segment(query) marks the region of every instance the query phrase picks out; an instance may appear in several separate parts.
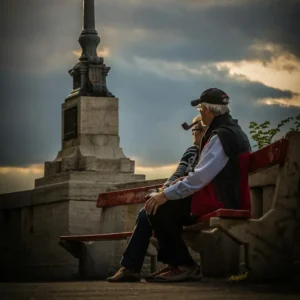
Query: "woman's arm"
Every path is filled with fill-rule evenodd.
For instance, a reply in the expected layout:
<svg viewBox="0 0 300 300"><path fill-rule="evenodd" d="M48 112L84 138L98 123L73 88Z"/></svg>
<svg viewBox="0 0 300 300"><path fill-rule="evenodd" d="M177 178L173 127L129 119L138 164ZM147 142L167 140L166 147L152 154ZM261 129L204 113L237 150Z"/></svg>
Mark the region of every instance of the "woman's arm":
<svg viewBox="0 0 300 300"><path fill-rule="evenodd" d="M172 182L173 182L178 179L183 177L186 176L189 171L188 169L190 168L190 162L197 154L199 150L200 149L196 146L192 146L187 149L183 155L178 165L176 170L168 179L164 184L162 188L163 189L164 189L170 186Z"/></svg>

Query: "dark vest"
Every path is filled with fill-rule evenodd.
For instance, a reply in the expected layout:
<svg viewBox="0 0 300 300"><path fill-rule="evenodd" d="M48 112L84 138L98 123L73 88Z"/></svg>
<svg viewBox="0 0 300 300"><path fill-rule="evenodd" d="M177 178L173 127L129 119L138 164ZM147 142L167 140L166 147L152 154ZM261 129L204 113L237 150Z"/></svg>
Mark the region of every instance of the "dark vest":
<svg viewBox="0 0 300 300"><path fill-rule="evenodd" d="M210 212L216 209L220 208L237 209L241 208L241 194L246 191L241 191L241 161L240 159L242 154L251 152L251 147L247 136L235 120L228 114L224 114L214 118L214 119L207 130L205 136L203 137L200 149L202 150L209 141L211 137L217 134L220 140L225 153L229 158L228 162L218 175L214 178L210 184L203 189L193 195L192 208L192 213L198 215L202 215ZM248 176L247 170L242 170L244 178Z"/></svg>

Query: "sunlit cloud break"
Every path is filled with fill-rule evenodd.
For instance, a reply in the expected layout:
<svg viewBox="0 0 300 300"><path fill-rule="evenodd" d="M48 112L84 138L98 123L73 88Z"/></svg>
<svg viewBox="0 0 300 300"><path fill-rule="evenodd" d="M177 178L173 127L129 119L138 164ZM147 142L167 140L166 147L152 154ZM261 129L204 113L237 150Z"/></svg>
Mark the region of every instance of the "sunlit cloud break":
<svg viewBox="0 0 300 300"><path fill-rule="evenodd" d="M110 56L110 52L108 48L100 48L102 49L98 49L97 52L98 56L103 57L108 57ZM82 52L80 51L82 50L72 50L72 52L76 57L80 57Z"/></svg>
<svg viewBox="0 0 300 300"><path fill-rule="evenodd" d="M169 178L175 171L177 166L176 164L172 164L170 165L166 165L162 166L152 167L136 166L135 171L135 173L139 174L143 174L147 176L146 177L147 180L154 179Z"/></svg>
<svg viewBox="0 0 300 300"><path fill-rule="evenodd" d="M283 107L287 107L291 106L300 107L300 94L296 95L293 98L289 99L284 99L278 98L280 99L267 98L261 99L257 101L258 104L269 105L278 105Z"/></svg>
<svg viewBox="0 0 300 300"><path fill-rule="evenodd" d="M44 173L44 164L34 164L29 166L7 167L0 167L0 194L4 193L8 193L21 191L28 190L33 190L34 186L35 179L43 177Z"/></svg>
<svg viewBox="0 0 300 300"><path fill-rule="evenodd" d="M34 164L29 166L9 167L0 167L0 194L28 190L34 189L34 183L35 179L43 177L44 173L44 164ZM177 166L175 163L170 165L166 165L153 167L146 167L137 165L135 169L135 174L142 174L146 175L146 180L155 179L168 178L175 170Z"/></svg>
<svg viewBox="0 0 300 300"><path fill-rule="evenodd" d="M232 77L237 77L241 76L251 81L263 83L266 86L283 90L288 90L296 93L300 93L300 60L290 53L284 52L280 52L275 46L265 45L263 49L272 53L270 60L266 62L258 60L243 60L235 62L236 61L225 61L216 63L216 65L219 70L226 69ZM256 49L262 49L258 46L252 47ZM294 101L299 104L296 105L300 107L300 102Z"/></svg>
<svg viewBox="0 0 300 300"><path fill-rule="evenodd" d="M44 165L42 164L35 164L25 167L0 167L0 174L4 175L5 174L16 174L14 173L23 174L31 174L42 175L44 171Z"/></svg>

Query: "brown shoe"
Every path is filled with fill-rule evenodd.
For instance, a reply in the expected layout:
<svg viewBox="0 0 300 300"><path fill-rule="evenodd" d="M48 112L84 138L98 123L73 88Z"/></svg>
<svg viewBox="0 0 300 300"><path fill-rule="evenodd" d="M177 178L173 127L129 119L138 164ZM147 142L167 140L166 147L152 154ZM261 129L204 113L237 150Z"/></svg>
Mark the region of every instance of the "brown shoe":
<svg viewBox="0 0 300 300"><path fill-rule="evenodd" d="M140 282L141 278L140 274L136 272L129 270L124 267L121 267L112 277L108 277L107 280L109 282Z"/></svg>
<svg viewBox="0 0 300 300"><path fill-rule="evenodd" d="M189 269L184 267L179 266L177 267L173 267L166 272L162 273L154 278L154 282L180 282L185 281L189 279L190 270Z"/></svg>
<svg viewBox="0 0 300 300"><path fill-rule="evenodd" d="M155 280L156 276L157 276L168 271L172 268L170 265L168 265L158 271L155 272L145 277L145 280L148 282L153 282Z"/></svg>

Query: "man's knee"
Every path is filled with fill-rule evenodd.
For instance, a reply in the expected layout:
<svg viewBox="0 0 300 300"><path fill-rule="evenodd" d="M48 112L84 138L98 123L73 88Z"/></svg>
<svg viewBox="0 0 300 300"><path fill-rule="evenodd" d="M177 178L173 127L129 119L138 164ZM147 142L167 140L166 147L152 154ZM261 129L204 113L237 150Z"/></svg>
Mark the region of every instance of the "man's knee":
<svg viewBox="0 0 300 300"><path fill-rule="evenodd" d="M168 214L167 205L163 205L159 207L155 215L152 214L148 215L149 220L151 224L155 226L155 224L162 223L166 221L167 218L168 220ZM170 211L169 212L170 214Z"/></svg>

